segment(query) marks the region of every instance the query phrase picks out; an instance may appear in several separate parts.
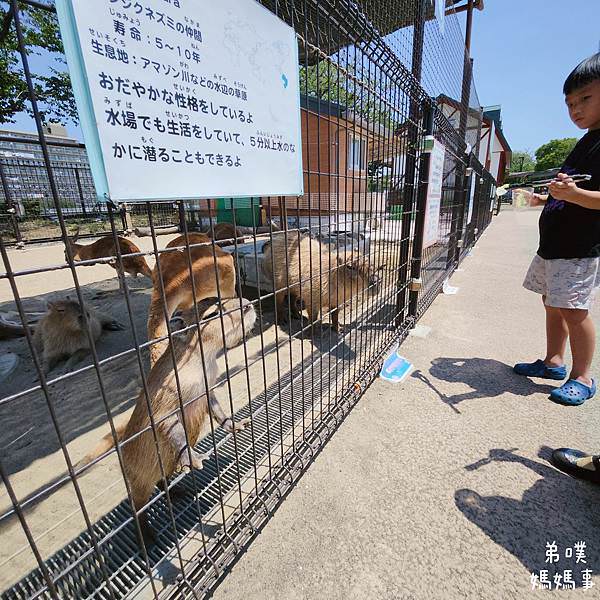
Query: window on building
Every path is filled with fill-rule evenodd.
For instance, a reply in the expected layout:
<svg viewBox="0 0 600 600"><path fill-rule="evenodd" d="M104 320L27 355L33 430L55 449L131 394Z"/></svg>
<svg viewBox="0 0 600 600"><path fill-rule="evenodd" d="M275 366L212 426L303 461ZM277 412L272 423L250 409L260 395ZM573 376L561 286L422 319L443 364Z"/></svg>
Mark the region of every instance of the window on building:
<svg viewBox="0 0 600 600"><path fill-rule="evenodd" d="M349 137L348 147L347 170L365 170L366 168L367 140L360 138Z"/></svg>

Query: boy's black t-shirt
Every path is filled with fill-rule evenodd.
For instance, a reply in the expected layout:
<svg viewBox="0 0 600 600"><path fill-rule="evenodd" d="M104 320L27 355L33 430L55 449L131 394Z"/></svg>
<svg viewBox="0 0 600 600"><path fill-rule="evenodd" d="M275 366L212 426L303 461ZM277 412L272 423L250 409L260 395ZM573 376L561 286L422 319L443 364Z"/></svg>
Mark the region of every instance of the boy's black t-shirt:
<svg viewBox="0 0 600 600"><path fill-rule="evenodd" d="M600 256L600 199L598 203L599 210L585 208L575 204L554 199L550 194L539 220L540 245L537 254L544 259L570 259ZM600 129L588 132L581 138L563 164L561 172L568 174L588 174L592 176L592 180L576 183L579 188L600 192Z"/></svg>

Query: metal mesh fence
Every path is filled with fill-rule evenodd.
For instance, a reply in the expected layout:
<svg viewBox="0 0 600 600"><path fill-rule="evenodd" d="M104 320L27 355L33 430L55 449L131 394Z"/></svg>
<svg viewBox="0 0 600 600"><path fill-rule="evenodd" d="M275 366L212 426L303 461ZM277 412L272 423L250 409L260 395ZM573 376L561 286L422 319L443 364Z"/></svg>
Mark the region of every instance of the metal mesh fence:
<svg viewBox="0 0 600 600"><path fill-rule="evenodd" d="M0 550L2 598L197 598L209 594L247 542L251 541L378 373L383 359L394 342L401 342L491 220L493 180L467 149L450 112L471 114L462 102L464 52L456 17L448 17L443 40L428 2L295 0L262 3L294 28L300 49L301 108L304 196L162 202L96 203L90 176L77 165L27 161L1 159L3 182L0 249L5 271L0 274L2 345L20 364L4 382L0 402L1 525L5 542ZM424 239L431 198L432 140L444 146L436 239ZM58 244L16 250L10 243L60 237ZM81 243L72 236L77 225L82 233L108 233L93 242ZM45 142L31 81L29 90L43 149ZM12 0L12 27L20 28L20 4ZM78 345L64 347L68 332L76 332ZM27 72L27 51L21 39L19 50ZM40 220L33 234L26 223Z"/></svg>
<svg viewBox="0 0 600 600"><path fill-rule="evenodd" d="M5 184L0 191L0 218L3 225L3 235L7 241L30 242L60 239L61 235L57 209L54 203L50 182L44 161L37 159L9 158L0 158L0 166ZM106 204L98 200L89 166L52 160L52 170L54 174L62 214L69 224L69 233L79 230L82 235L96 235L110 232Z"/></svg>

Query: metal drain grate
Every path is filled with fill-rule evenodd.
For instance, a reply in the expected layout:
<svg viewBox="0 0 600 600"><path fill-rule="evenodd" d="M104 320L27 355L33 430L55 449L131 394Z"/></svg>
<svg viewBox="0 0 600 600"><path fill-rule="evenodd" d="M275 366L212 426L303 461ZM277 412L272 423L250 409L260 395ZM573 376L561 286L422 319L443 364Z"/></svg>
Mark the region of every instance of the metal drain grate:
<svg viewBox="0 0 600 600"><path fill-rule="evenodd" d="M252 401L253 409L254 444L249 428L237 434L237 467L233 436L219 429L214 432L218 451L220 486L215 457L205 463L202 470L185 475L178 484L186 492L184 496L173 501L178 540L180 544L192 530L196 529L200 520L220 506L220 498L235 492L238 485L238 467L242 484L252 478L255 462L260 463L271 453L273 468L280 464L285 451L282 443L290 434L294 426L313 411L319 412L335 382L335 375L345 373L349 360L314 352L284 376ZM125 598L138 586L148 581L146 565L138 549L134 523L123 524L131 517L129 501L125 500L93 525L95 536L103 541L99 546L111 586L109 591L98 558L93 552L89 533L85 532L47 560L46 564L60 596L69 600ZM176 546L166 502L161 497L148 510L150 522L157 534L157 544L148 550L148 559L153 572L161 571L160 566ZM2 600L22 600L26 598L52 598L39 567L1 595ZM212 440L207 436L195 447L201 452L212 451ZM303 397L298 390L298 380L303 373L306 381ZM248 405L238 413L237 418L250 417ZM211 535L213 540L223 533L222 527ZM317 377L310 377L311 369L315 370ZM198 491L197 499L193 495L194 489Z"/></svg>

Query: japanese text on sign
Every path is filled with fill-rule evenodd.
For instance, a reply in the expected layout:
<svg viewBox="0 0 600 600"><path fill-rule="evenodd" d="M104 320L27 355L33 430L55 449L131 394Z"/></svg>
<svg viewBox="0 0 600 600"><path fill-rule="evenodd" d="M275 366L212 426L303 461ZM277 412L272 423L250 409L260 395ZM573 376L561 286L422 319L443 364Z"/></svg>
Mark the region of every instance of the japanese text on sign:
<svg viewBox="0 0 600 600"><path fill-rule="evenodd" d="M441 203L444 164L445 154L445 147L436 140L432 139L426 141L433 144L430 155L430 163L428 183L427 201L425 211L425 222L423 242L423 248L427 248L439 241L439 230Z"/></svg>
<svg viewBox="0 0 600 600"><path fill-rule="evenodd" d="M90 103L84 94L77 94L79 109L91 112L96 129L86 142L98 139L109 195L114 200L194 198L224 196L297 195L302 194L302 172L297 51L294 30L253 0L223 0L217 4L191 0L57 0L62 27L75 26L79 42ZM78 52L68 52L70 65Z"/></svg>

